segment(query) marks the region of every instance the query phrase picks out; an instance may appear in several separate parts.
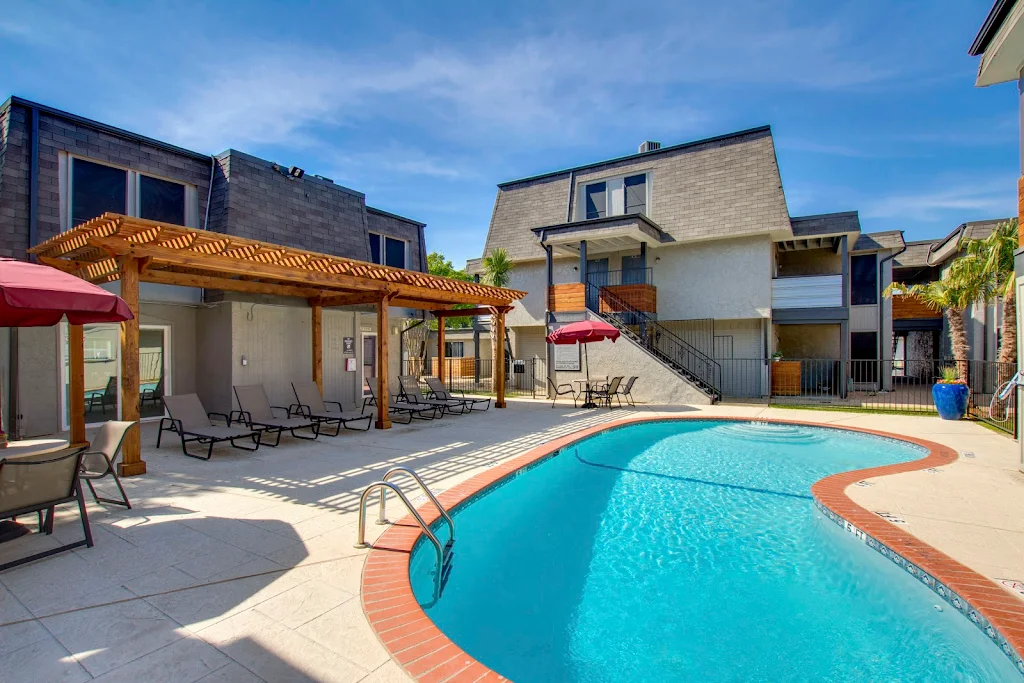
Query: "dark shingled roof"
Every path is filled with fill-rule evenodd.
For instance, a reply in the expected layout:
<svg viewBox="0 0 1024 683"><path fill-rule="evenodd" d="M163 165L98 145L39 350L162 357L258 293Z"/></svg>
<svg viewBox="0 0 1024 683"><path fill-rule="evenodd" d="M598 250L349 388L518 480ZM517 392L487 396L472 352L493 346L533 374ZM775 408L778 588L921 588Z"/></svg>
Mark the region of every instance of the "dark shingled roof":
<svg viewBox="0 0 1024 683"><path fill-rule="evenodd" d="M858 232L861 230L858 213L855 211L795 217L790 217L794 239Z"/></svg>
<svg viewBox="0 0 1024 683"><path fill-rule="evenodd" d="M863 234L858 238L851 251L883 250L902 249L905 244L901 231L895 230L893 231L887 231Z"/></svg>
<svg viewBox="0 0 1024 683"><path fill-rule="evenodd" d="M906 242L906 250L902 253L893 259L893 267L904 267L923 268L928 266L927 258L929 251L936 241L932 240L923 240L919 241Z"/></svg>

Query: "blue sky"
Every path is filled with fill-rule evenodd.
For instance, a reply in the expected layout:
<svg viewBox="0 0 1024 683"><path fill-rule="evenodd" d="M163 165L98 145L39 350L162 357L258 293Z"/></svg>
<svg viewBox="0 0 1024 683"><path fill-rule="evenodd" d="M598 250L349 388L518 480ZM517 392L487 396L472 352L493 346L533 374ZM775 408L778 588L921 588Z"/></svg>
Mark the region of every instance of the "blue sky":
<svg viewBox="0 0 1024 683"><path fill-rule="evenodd" d="M989 0L898 2L691 2L643 3L450 2L273 3L252 1L227 7L180 1L164 3L10 3L0 17L0 95L15 94L210 154L234 148L327 176L366 193L369 204L427 222L428 244L461 265L482 250L498 182L634 152L645 138L669 144L771 123L791 215L858 209L865 230L904 229L909 240L944 235L962 221L1014 215L1019 160L1016 90L1012 84L977 90L973 85L977 62L965 53L990 6Z"/></svg>

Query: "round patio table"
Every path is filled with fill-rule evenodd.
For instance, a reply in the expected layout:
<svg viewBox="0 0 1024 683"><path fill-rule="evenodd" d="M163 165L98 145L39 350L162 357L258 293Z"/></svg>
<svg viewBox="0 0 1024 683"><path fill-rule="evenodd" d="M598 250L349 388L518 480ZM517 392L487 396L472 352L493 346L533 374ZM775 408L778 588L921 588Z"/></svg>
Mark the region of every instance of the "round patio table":
<svg viewBox="0 0 1024 683"><path fill-rule="evenodd" d="M54 438L43 438L41 439L29 439L9 442L6 448L0 449L0 459L7 458L50 453L59 451L68 447L68 441L64 439Z"/></svg>
<svg viewBox="0 0 1024 683"><path fill-rule="evenodd" d="M597 404L592 399L592 393L602 385L607 383L607 378L602 379L583 379L573 380L579 387L579 391L586 394L586 402L580 407L585 408L596 408Z"/></svg>

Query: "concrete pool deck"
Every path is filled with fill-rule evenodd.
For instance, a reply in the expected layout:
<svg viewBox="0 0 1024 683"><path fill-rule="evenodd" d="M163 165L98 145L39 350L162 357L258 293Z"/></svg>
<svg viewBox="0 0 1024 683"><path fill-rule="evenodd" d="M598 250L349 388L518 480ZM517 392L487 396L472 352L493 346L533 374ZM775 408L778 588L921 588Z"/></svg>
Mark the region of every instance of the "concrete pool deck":
<svg viewBox="0 0 1024 683"><path fill-rule="evenodd" d="M893 517L901 527L988 578L1024 580L1024 475L1017 470L1017 444L974 423L941 421L936 418L801 410L738 405L582 411L531 401L509 401L510 408L363 433L262 449L253 456L218 446L210 463L185 458L174 442L155 450L155 425L145 425L142 442L150 474L124 481L136 508L129 511L89 504L97 546L62 554L0 574L0 669L11 681L133 680L143 674L150 681L264 681L293 680L372 681L409 680L371 631L358 596L366 551L353 548L358 497L363 487L397 464L417 469L435 491L443 491L542 444L586 428L630 417L674 414L785 419L879 430L939 442L962 453L956 461L932 471L907 472L848 487L847 495L866 509ZM33 536L0 546L0 562L31 552L35 546L56 542L51 538ZM54 536L61 541L76 537L76 515L59 514ZM370 523L367 530L371 541L383 528Z"/></svg>

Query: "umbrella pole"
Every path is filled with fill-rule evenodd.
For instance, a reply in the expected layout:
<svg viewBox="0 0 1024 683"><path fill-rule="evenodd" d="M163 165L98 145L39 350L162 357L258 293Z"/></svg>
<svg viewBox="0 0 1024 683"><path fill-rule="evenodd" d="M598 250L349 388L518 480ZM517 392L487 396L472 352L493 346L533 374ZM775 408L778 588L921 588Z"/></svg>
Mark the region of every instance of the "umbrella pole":
<svg viewBox="0 0 1024 683"><path fill-rule="evenodd" d="M585 408L594 408L598 406L592 401L591 392L591 387L589 375L589 358L586 343L580 342L583 347L583 351L585 359L586 369L586 401L583 406Z"/></svg>

